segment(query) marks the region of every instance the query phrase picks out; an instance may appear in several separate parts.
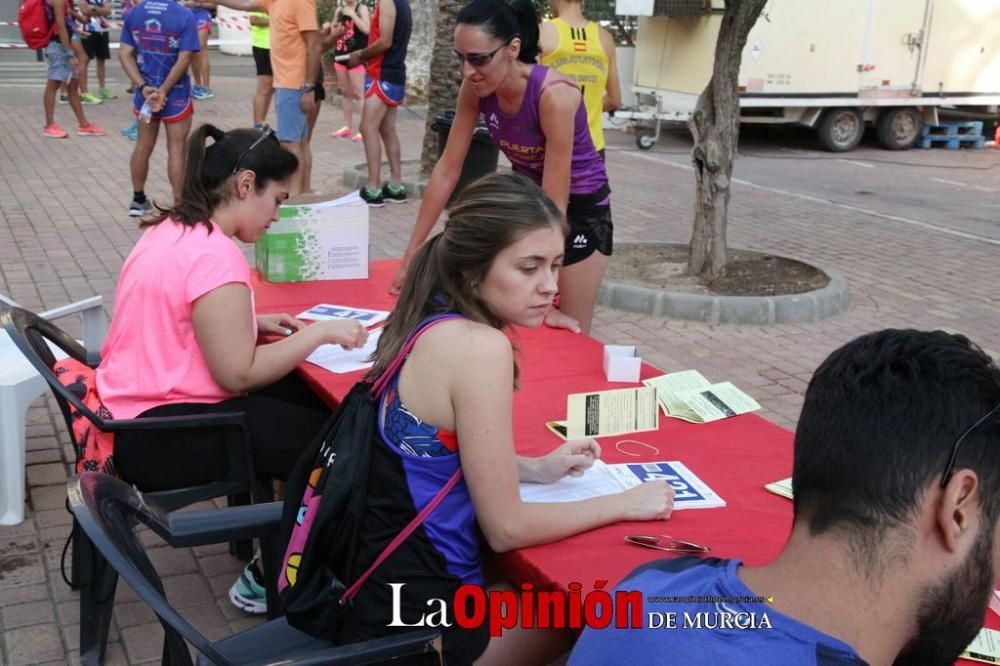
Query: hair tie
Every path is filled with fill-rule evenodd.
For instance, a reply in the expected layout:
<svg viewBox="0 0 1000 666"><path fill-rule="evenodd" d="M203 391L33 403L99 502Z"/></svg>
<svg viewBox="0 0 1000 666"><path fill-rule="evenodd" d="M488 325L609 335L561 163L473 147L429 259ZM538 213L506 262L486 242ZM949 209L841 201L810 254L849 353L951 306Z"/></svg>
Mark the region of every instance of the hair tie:
<svg viewBox="0 0 1000 666"><path fill-rule="evenodd" d="M615 447L618 452L627 455L635 457L640 457L640 454L631 452L626 450L622 450L621 444L635 444L646 448L654 452L658 455L660 454L660 450L656 447L647 443L631 439L624 439L626 440L621 440L615 443Z"/></svg>

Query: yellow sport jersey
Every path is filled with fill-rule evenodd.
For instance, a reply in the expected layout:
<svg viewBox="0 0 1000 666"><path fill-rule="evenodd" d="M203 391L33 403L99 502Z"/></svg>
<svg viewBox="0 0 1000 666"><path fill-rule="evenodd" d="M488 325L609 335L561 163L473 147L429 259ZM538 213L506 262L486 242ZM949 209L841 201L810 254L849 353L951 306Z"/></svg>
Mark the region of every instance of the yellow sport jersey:
<svg viewBox="0 0 1000 666"><path fill-rule="evenodd" d="M574 28L561 19L551 19L558 32L558 42L556 48L551 52L542 56L540 60L541 64L556 69L573 80L581 89L586 110L590 132L596 150L602 150L605 144L602 126L603 99L607 82L609 60L600 42L599 27L595 22L589 22L584 28Z"/></svg>
<svg viewBox="0 0 1000 666"><path fill-rule="evenodd" d="M259 26L251 25L251 32L252 46L264 49L270 49L270 41L269 36L270 30L270 26ZM270 16L264 12L256 11L249 14L262 18L267 18Z"/></svg>

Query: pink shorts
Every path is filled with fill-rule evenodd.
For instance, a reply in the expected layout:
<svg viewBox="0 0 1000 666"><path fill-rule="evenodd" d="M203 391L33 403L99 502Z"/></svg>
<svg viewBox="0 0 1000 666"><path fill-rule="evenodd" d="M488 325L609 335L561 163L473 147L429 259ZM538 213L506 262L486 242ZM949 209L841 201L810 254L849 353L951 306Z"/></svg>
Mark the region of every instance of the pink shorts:
<svg viewBox="0 0 1000 666"><path fill-rule="evenodd" d="M363 72L365 69L365 65L361 64L349 69L345 63L334 62L334 71L346 71L350 73Z"/></svg>

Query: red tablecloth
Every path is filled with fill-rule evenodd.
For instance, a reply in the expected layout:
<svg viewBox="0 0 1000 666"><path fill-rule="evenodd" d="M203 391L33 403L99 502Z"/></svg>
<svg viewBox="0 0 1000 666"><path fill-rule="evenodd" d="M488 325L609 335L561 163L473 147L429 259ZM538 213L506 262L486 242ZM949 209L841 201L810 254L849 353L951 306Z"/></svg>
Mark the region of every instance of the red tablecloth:
<svg viewBox="0 0 1000 666"><path fill-rule="evenodd" d="M603 448L602 458L608 463L635 462L643 460L680 460L728 502L725 508L677 511L668 522L621 523L601 528L550 544L513 551L498 558L502 567L513 583L531 582L540 588L553 587L565 590L570 582L581 582L585 593L598 580L619 581L638 565L666 554L625 543L623 537L636 534L664 534L710 546L715 557L738 558L751 565L765 564L779 553L791 528L792 502L767 492L763 485L791 475L792 433L751 413L714 423L697 425L662 417L658 431L599 440ZM624 387L629 384L609 384L602 373L602 344L589 337L544 327L537 329L515 329L511 335L518 350L521 390L514 395L515 446L519 454L541 455L556 447L561 441L544 427L545 421L565 418L568 393ZM294 315L322 302L378 309L392 309L395 299L386 292L397 261L379 261L370 263L370 279L362 280L275 284L255 278L255 300L261 313L284 311ZM333 405L364 373L338 375L304 362L299 371L322 397ZM621 439L634 439L655 446L660 454L644 453L640 459L617 451L614 444ZM660 370L644 364L642 378L663 374ZM986 626L1000 628L1000 618L989 612ZM638 453L643 449L625 445L626 449Z"/></svg>

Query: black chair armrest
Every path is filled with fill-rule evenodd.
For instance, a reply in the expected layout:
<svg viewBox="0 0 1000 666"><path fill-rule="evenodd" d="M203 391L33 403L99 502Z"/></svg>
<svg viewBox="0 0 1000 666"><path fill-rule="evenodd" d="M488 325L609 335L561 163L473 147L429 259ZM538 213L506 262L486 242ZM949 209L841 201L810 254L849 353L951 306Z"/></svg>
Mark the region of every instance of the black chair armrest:
<svg viewBox="0 0 1000 666"><path fill-rule="evenodd" d="M429 653L429 644L435 643L435 648L440 655L440 632L436 629L421 629L352 644L336 646L303 654L291 655L281 661L282 666L315 666L337 664L352 665L362 663L374 663L403 657Z"/></svg>
<svg viewBox="0 0 1000 666"><path fill-rule="evenodd" d="M105 430L114 432L123 431L216 427L230 425L246 429L246 418L244 412L229 412L225 413L202 414L178 416L148 417L129 419L116 419L102 421L99 427Z"/></svg>
<svg viewBox="0 0 1000 666"><path fill-rule="evenodd" d="M187 547L256 538L276 536L280 529L283 503L279 502L266 503L208 510L173 512L165 515L161 514L157 516L157 524L147 524L173 547Z"/></svg>

